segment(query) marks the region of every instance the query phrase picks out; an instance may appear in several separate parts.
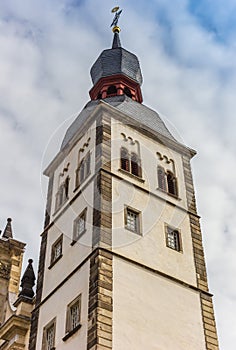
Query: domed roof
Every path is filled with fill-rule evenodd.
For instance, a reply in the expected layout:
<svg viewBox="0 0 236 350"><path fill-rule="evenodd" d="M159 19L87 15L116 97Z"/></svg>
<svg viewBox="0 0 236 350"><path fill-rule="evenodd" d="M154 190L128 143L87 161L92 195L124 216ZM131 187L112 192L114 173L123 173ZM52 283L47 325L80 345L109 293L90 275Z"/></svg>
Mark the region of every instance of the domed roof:
<svg viewBox="0 0 236 350"><path fill-rule="evenodd" d="M111 49L107 49L102 52L96 61L93 65L90 72L92 80L94 85L102 78L118 74L122 74L128 77L136 82L140 85L142 84L142 76L138 58L137 56L128 51L121 47L119 36L117 32L114 35L113 44Z"/></svg>

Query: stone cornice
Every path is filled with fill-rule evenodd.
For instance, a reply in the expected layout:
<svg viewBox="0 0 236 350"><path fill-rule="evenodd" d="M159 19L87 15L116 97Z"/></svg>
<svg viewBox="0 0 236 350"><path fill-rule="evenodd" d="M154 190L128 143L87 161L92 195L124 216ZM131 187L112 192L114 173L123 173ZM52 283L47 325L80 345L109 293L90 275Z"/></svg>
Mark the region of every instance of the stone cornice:
<svg viewBox="0 0 236 350"><path fill-rule="evenodd" d="M29 329L30 323L30 317L23 316L19 315L12 315L0 328L0 339L7 340L11 340L16 334L25 335Z"/></svg>

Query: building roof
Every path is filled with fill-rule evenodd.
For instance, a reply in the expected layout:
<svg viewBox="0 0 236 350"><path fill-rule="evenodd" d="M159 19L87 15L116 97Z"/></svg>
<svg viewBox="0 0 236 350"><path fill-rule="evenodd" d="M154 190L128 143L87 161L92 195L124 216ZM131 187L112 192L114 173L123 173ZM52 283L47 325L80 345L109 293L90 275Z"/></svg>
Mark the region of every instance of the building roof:
<svg viewBox="0 0 236 350"><path fill-rule="evenodd" d="M121 45L118 33L114 33L112 48L104 50L93 65L90 72L92 80L94 85L102 78L118 74L122 74L130 78L136 82L140 85L142 84L142 76L139 61L137 56L121 47Z"/></svg>
<svg viewBox="0 0 236 350"><path fill-rule="evenodd" d="M134 120L137 124L137 126L145 128L145 126L149 128L174 142L178 142L169 131L157 112L142 104L133 100L125 95L110 97L102 101L103 101ZM95 100L88 103L67 130L64 138L62 143L61 150L65 148L66 146L78 132L85 122L89 116L101 102L100 100Z"/></svg>

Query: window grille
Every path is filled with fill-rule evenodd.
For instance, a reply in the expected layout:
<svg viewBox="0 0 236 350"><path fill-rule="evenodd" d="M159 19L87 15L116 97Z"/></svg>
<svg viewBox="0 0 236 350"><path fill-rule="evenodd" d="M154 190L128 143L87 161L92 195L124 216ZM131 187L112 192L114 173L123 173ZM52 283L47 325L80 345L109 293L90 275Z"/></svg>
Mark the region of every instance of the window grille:
<svg viewBox="0 0 236 350"><path fill-rule="evenodd" d="M140 232L140 226L139 219L140 221L139 215L141 215L137 212L129 208L126 208L125 215L125 225L126 229L130 230L131 231L139 234Z"/></svg>
<svg viewBox="0 0 236 350"><path fill-rule="evenodd" d="M78 217L74 222L74 228L73 237L73 241L76 241L85 233L86 229L86 219L87 207Z"/></svg>
<svg viewBox="0 0 236 350"><path fill-rule="evenodd" d="M55 333L55 326L54 324L50 326L46 331L46 345L47 343L46 348L47 350L51 350L54 349L54 345Z"/></svg>
<svg viewBox="0 0 236 350"><path fill-rule="evenodd" d="M167 227L167 245L168 247L177 251L180 251L180 235L178 230Z"/></svg>
<svg viewBox="0 0 236 350"><path fill-rule="evenodd" d="M63 241L63 237L62 234L52 246L51 257L51 264L52 264L59 259L62 255L62 247Z"/></svg>
<svg viewBox="0 0 236 350"><path fill-rule="evenodd" d="M81 293L77 298L72 301L67 307L66 322L66 331L67 335L62 339L65 340L75 332L81 327Z"/></svg>

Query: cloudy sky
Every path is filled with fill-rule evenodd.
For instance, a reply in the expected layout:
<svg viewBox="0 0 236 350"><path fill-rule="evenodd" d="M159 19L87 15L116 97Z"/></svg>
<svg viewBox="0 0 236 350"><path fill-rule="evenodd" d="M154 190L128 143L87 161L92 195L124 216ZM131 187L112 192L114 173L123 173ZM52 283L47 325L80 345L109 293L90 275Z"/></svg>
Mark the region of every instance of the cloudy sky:
<svg viewBox="0 0 236 350"><path fill-rule="evenodd" d="M236 232L236 189L234 185L236 168L235 160L236 146L235 136L236 122L235 112L236 108L236 4L235 0L148 0L125 1L101 0L0 0L0 160L1 164L0 185L0 228L4 228L7 217L12 217L15 237L28 243L25 258L32 257L37 260L39 244L39 235L43 227L45 199L45 180L42 176L42 170L58 149L65 129L89 99L88 92L91 87L89 69L102 50L110 47L112 36L109 26L112 20L111 7L118 5L124 9L120 23L122 28L121 39L124 47L137 54L140 60L144 79L142 90L145 104L160 112L164 119L173 125L185 144L197 150L198 154L192 161L199 213L201 217L210 288L214 295L215 310L221 349L234 350L236 341L236 286L234 279L236 272Z"/></svg>

